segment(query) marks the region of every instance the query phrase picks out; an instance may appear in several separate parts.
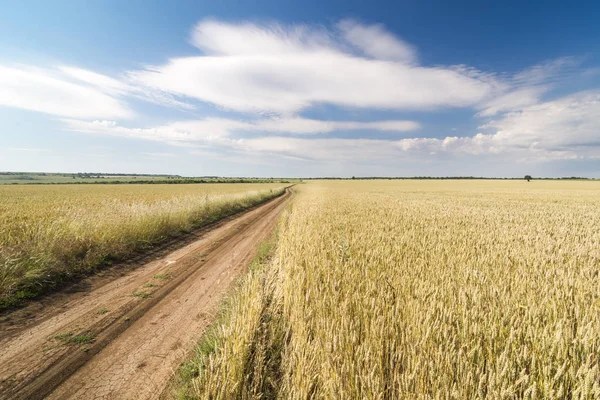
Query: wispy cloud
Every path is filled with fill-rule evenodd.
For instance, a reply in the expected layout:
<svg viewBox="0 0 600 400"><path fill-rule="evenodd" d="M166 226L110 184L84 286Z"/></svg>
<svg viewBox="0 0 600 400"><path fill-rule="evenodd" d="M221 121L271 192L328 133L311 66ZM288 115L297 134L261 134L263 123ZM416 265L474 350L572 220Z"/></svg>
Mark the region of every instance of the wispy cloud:
<svg viewBox="0 0 600 400"><path fill-rule="evenodd" d="M143 152L140 154L155 158L161 158L170 157L174 157L175 155L176 154L165 152Z"/></svg>
<svg viewBox="0 0 600 400"><path fill-rule="evenodd" d="M59 116L74 118L115 118L122 119L131 118L134 114L124 102L96 86L77 83L70 80L69 75L58 69L45 69L26 66L10 66L0 65L0 105L19 108Z"/></svg>
<svg viewBox="0 0 600 400"><path fill-rule="evenodd" d="M416 64L418 60L417 51L413 46L388 32L383 25L379 24L371 25L365 25L353 20L343 20L337 26L342 33L344 39L353 46L360 50L364 54L380 60L386 60L399 62L409 64Z"/></svg>
<svg viewBox="0 0 600 400"><path fill-rule="evenodd" d="M416 130L421 126L415 121L393 120L369 122L339 121L326 121L294 117L296 118L270 118L244 121L220 118L208 118L201 120L180 121L150 128L130 128L121 126L115 121L101 120L91 121L68 119L63 120L68 129L86 133L105 134L169 142L176 141L184 141L193 142L228 137L237 132L255 132L259 134L272 133L305 134L323 134L338 131L358 130L392 132L404 132Z"/></svg>
<svg viewBox="0 0 600 400"><path fill-rule="evenodd" d="M330 104L343 107L390 109L430 109L438 107L472 106L482 101L493 92L498 85L490 76L452 67L427 67L415 65L416 53L410 46L386 31L379 25L371 26L345 21L332 31L303 25L286 26L245 23L232 24L206 19L197 25L192 36L192 42L205 55L169 59L168 63L128 73L133 83L162 91L207 102L233 110L247 112L263 112L289 115L319 104ZM364 40L367 36L371 42L369 47ZM373 43L384 43L381 47Z"/></svg>
<svg viewBox="0 0 600 400"><path fill-rule="evenodd" d="M35 153L44 152L48 152L52 150L44 148L39 148L19 147L6 147L6 150L10 151L19 152Z"/></svg>
<svg viewBox="0 0 600 400"><path fill-rule="evenodd" d="M542 96L552 89L554 85L558 83L563 79L573 73L573 69L579 64L579 60L572 57L564 57L558 59L544 62L525 69L511 76L505 76L503 82L504 89L495 96L483 102L477 107L481 110L477 115L481 117L487 117L496 115L502 112L506 112L518 110L539 103Z"/></svg>
<svg viewBox="0 0 600 400"><path fill-rule="evenodd" d="M277 136L281 133L307 133L324 132L328 129L361 129L370 128L384 130L413 128L406 121L366 123L346 122L333 122L297 119L271 119L248 122L223 119L211 119L196 121L185 121L152 128L125 128L114 122L102 121L88 122L71 120L65 121L71 129L84 132L139 138L194 148L203 153L226 150L249 155L275 155L302 160L391 160L407 157L429 157L443 154L454 156L466 155L480 156L504 154L516 161L595 158L600 154L600 133L597 128L597 122L600 118L600 91L590 91L567 96L556 100L524 107L520 111L508 113L481 126L482 131L494 131L490 133L478 133L474 136L418 137L389 140L363 138L351 139L324 137L301 137ZM231 137L231 133L239 130L243 131L254 130L275 135L247 138Z"/></svg>
<svg viewBox="0 0 600 400"><path fill-rule="evenodd" d="M261 24L249 22L232 23L209 19L198 22L192 31L190 41L197 49L198 55L169 59L161 64L123 73L113 77L73 66L42 68L0 65L0 105L36 111L60 117L68 130L98 135L108 135L161 142L201 156L240 161L257 162L257 158L271 156L293 161L344 162L379 162L391 165L398 161L469 157L501 157L505 160L526 162L562 159L591 159L600 157L600 91L592 90L550 99L551 92L577 70L580 60L570 57L547 61L515 73L486 72L466 65L421 65L417 48L379 25L364 24L353 20L343 20L328 27L305 25ZM421 111L410 116L427 123L428 111L459 107L471 110L480 125L478 131L460 132L454 127L450 136L425 131L428 124L399 118L386 120L354 121L348 114L376 111L381 115L406 115L406 111ZM129 104L130 99L139 99L169 107L192 109L200 101L212 104L211 113L228 117L206 117L145 125ZM331 106L339 120L308 118L312 111L324 105ZM173 157L174 152L141 152L146 158ZM42 149L24 149L11 151L46 151ZM580 73L594 75L593 68Z"/></svg>

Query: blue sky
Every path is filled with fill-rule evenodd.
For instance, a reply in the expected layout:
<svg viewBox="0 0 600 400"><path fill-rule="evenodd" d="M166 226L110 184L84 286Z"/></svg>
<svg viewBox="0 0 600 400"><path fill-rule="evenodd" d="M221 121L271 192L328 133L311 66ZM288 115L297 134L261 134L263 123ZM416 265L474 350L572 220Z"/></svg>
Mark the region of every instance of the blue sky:
<svg viewBox="0 0 600 400"><path fill-rule="evenodd" d="M411 2L349 1L222 1L120 2L42 1L12 2L2 5L0 30L0 171L89 171L238 176L411 176L415 175L558 176L600 176L600 5L595 2L566 3L538 2L467 2L427 1Z"/></svg>

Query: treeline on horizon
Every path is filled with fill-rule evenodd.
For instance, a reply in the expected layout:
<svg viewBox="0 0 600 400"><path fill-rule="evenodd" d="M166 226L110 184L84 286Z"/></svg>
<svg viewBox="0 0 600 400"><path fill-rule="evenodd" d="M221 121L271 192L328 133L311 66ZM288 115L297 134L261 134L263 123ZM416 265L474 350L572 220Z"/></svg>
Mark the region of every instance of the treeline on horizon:
<svg viewBox="0 0 600 400"><path fill-rule="evenodd" d="M82 173L53 173L31 172L0 172L0 177L8 177L9 182L3 182L0 178L0 184L8 184L17 185L21 184L32 185L73 184L192 184L215 183L293 183L287 178L259 178L204 176L200 177L185 177L177 175L135 174L113 173L92 173L88 172ZM52 178L61 179L53 182ZM78 180L71 181L69 178ZM14 182L16 180L23 182Z"/></svg>
<svg viewBox="0 0 600 400"><path fill-rule="evenodd" d="M0 172L0 176L12 177L23 182L9 182L3 183L0 178L0 184L10 184L14 185L25 184L30 185L51 184L194 184L217 183L291 183L306 180L423 180L523 180L527 177L489 177L467 176L447 176L443 177L429 176L386 177L382 176L352 177L320 177L298 178L273 177L269 178L227 177L212 176L188 177L177 175L106 173L87 172L81 173L54 173L32 172ZM597 180L597 178L572 176L570 177L530 177L531 180ZM89 179L89 181L51 181L52 177L79 179ZM42 180L36 181L36 176L46 177Z"/></svg>
<svg viewBox="0 0 600 400"><path fill-rule="evenodd" d="M426 176L404 177L353 177L349 178L335 177L326 177L304 178L300 178L303 180L523 180L526 178L510 177L485 177L463 176L454 176L440 177ZM578 177L575 176L571 177L532 177L531 180L597 180L596 178Z"/></svg>

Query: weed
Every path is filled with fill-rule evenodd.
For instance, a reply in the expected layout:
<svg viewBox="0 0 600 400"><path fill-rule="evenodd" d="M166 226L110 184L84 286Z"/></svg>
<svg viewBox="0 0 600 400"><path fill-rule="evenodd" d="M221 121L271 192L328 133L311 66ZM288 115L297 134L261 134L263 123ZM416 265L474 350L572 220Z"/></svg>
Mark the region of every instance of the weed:
<svg viewBox="0 0 600 400"><path fill-rule="evenodd" d="M85 344L90 343L94 340L94 336L90 334L81 334L83 335L78 335L71 338L69 342L76 344Z"/></svg>
<svg viewBox="0 0 600 400"><path fill-rule="evenodd" d="M54 339L61 341L68 341L72 338L73 334L74 333L65 333L63 334L59 334L54 336Z"/></svg>

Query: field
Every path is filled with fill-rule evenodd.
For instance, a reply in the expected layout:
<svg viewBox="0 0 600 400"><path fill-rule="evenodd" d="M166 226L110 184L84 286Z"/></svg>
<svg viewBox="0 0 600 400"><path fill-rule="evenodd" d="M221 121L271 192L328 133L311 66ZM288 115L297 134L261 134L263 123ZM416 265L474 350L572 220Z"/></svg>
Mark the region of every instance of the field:
<svg viewBox="0 0 600 400"><path fill-rule="evenodd" d="M31 297L63 280L91 270L96 267L128 256L162 241L264 201L282 192L283 184L256 184L147 185L0 185L0 306L7 306L22 298Z"/></svg>
<svg viewBox="0 0 600 400"><path fill-rule="evenodd" d="M136 175L118 174L88 173L47 173L25 172L0 172L0 185L7 184L27 184L31 185L38 184L120 184L128 183L133 184L149 183L153 184L160 183L166 183L170 184L181 183L191 184L196 183L290 183L289 179L265 178L237 178L215 177L185 177L174 175L158 175L140 174Z"/></svg>
<svg viewBox="0 0 600 400"><path fill-rule="evenodd" d="M291 399L320 398L417 399L442 398L471 399L600 398L600 184L595 182L401 181L313 182L299 186L295 202L281 222L272 258L253 269L225 305L221 316L199 343L194 358L181 369L180 398L272 398Z"/></svg>
<svg viewBox="0 0 600 400"><path fill-rule="evenodd" d="M77 183L99 183L141 181L162 181L170 179L176 179L176 177L165 175L114 175L79 173L72 174L60 173L41 173L19 172L0 172L0 184L59 184L64 183L68 184Z"/></svg>

